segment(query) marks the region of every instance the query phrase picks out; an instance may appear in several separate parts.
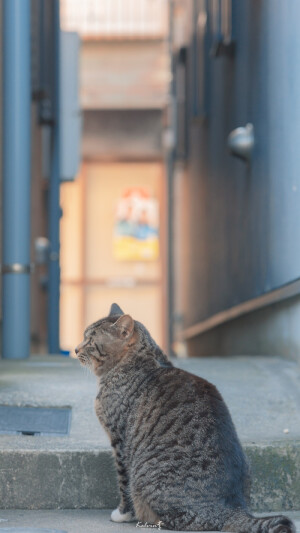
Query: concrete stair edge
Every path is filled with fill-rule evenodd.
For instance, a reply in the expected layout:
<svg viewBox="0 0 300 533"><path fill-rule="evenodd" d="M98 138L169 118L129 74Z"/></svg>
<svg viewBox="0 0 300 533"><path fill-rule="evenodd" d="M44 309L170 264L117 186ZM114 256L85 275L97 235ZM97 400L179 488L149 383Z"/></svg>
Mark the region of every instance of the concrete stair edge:
<svg viewBox="0 0 300 533"><path fill-rule="evenodd" d="M116 475L111 450L101 450L88 451L56 451L4 450L0 451L0 509L96 509L115 508L118 503L118 493ZM245 443L243 445L251 466L253 480L252 487L252 510L258 512L267 512L300 509L300 441L285 442Z"/></svg>

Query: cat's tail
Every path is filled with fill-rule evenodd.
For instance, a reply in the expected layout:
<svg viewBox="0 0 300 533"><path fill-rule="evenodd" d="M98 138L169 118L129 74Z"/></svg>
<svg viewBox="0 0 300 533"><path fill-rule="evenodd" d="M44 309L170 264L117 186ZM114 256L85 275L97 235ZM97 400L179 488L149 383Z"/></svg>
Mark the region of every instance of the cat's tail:
<svg viewBox="0 0 300 533"><path fill-rule="evenodd" d="M228 519L226 521L222 528L222 531L226 531L234 533L296 533L296 529L294 523L288 518L282 515L278 515L270 517L265 517L257 518L246 512L247 511L242 511L237 511Z"/></svg>

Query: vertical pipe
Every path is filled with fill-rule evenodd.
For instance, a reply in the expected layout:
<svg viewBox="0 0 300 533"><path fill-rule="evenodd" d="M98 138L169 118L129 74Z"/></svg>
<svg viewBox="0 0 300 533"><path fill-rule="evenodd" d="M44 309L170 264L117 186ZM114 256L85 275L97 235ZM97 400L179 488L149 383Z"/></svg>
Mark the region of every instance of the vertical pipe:
<svg viewBox="0 0 300 533"><path fill-rule="evenodd" d="M53 0L53 39L54 81L53 93L54 95L54 121L52 129L51 156L51 164L49 188L48 219L50 248L49 259L48 314L48 349L51 354L59 353L59 310L60 288L60 270L59 257L60 247L59 234L60 212L60 129L59 125L60 119L60 100L59 96L60 78L60 34L59 11L59 0Z"/></svg>
<svg viewBox="0 0 300 533"><path fill-rule="evenodd" d="M219 41L223 40L224 34L223 36L222 30L223 32L222 21L224 20L222 16L222 10L224 6L223 2L220 1L222 0L219 0L218 3L217 22L217 40Z"/></svg>
<svg viewBox="0 0 300 533"><path fill-rule="evenodd" d="M170 146L166 154L165 162L166 166L167 188L167 236L168 258L167 262L168 278L168 307L167 312L168 316L167 349L169 355L173 355L174 327L174 271L173 267L174 253L174 245L173 241L174 237L173 229L174 197L174 187L173 183L174 169L174 147ZM169 122L168 126L173 134L175 134L175 126L176 122L174 114L175 112L175 88L174 67L173 44L174 7L174 0L169 0L169 33L168 40L171 76L169 88Z"/></svg>
<svg viewBox="0 0 300 533"><path fill-rule="evenodd" d="M3 264L2 268L3 282L3 357L11 359L22 359L29 356L30 348L30 195L31 173L31 94L30 43L30 0L3 0L3 186Z"/></svg>

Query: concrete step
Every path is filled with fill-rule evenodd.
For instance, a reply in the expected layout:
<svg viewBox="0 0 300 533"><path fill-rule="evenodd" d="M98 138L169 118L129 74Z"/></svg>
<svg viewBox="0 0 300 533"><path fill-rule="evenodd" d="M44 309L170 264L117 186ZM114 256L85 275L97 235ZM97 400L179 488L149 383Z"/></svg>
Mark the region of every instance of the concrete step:
<svg viewBox="0 0 300 533"><path fill-rule="evenodd" d="M0 405L60 406L72 408L71 432L68 436L48 436L0 435L0 507L4 509L100 509L117 507L118 499L116 477L109 442L96 417L93 405L97 390L95 378L80 367L77 361L62 357L33 357L27 361L0 361ZM252 464L253 476L252 509L258 511L300 510L300 399L299 394L300 370L297 363L280 359L276 357L249 357L217 358L178 360L176 364L215 383L223 395L229 407L244 447Z"/></svg>
<svg viewBox="0 0 300 533"><path fill-rule="evenodd" d="M4 533L79 533L85 532L90 533L131 533L139 531L147 531L147 527L143 528L141 523L137 526L137 522L116 524L110 521L110 510L45 510L41 511L19 510L0 510L0 530ZM283 511L283 513L291 518L296 523L297 533L300 533L300 512L287 512ZM148 530L156 531L158 528L148 528Z"/></svg>

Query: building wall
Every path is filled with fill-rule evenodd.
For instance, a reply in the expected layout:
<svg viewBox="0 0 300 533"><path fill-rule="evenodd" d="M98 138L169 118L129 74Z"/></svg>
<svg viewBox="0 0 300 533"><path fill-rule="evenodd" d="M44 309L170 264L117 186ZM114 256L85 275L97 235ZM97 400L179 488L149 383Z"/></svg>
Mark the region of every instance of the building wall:
<svg viewBox="0 0 300 533"><path fill-rule="evenodd" d="M187 54L187 115L188 119L187 156L183 188L186 192L184 209L187 214L186 231L181 243L177 243L180 266L186 290L176 310L182 330L218 313L292 282L300 277L300 249L298 245L300 234L300 153L295 144L300 135L300 76L298 66L300 58L300 40L297 24L300 13L300 3L294 0L287 5L280 1L259 0L255 2L232 0L232 25L235 44L235 54L215 57L211 53L216 37L212 29L212 2L208 1L208 30L204 39L197 42L195 35L197 11L192 11ZM250 165L232 157L227 150L228 134L235 128L250 122L254 125L255 145ZM224 339L208 351L227 351ZM204 338L199 337L193 344L193 352L197 351L197 341L200 352ZM273 344L259 343L263 350L271 353ZM205 82L198 71L202 66ZM233 333L232 324L224 327ZM251 341L246 352L251 351Z"/></svg>
<svg viewBox="0 0 300 533"><path fill-rule="evenodd" d="M163 168L161 162L105 162L99 161L83 163L80 174L74 182L61 184L61 202L63 213L61 224L61 347L66 350L72 350L81 340L84 329L91 323L106 315L112 303L117 302L123 310L145 324L159 344L165 344L165 338L162 311L165 287L163 270L165 234ZM116 218L117 206L126 191L143 191L158 204L159 218L158 252L151 257L119 257L115 250L116 242Z"/></svg>
<svg viewBox="0 0 300 533"><path fill-rule="evenodd" d="M167 35L168 27L168 2L140 0L126 0L116 3L112 9L110 0L100 2L89 0L83 3L60 0L62 29L77 31L81 37L80 68L80 100L83 113L82 166L76 182L63 184L61 190L64 215L61 222L62 281L61 288L61 339L63 348L72 349L79 339L83 329L89 322L106 314L112 301L116 301L136 318L145 322L158 342L165 343L164 311L166 296L166 252L166 210L165 177L162 146L163 112L168 100L168 87L170 75ZM115 205L118 199L128 188L142 188L160 203L160 255L153 260L123 260L114 256L113 251L115 219ZM74 318L77 328L73 328L73 316L69 311L75 309ZM75 258L71 268L68 260L71 256Z"/></svg>
<svg viewBox="0 0 300 533"><path fill-rule="evenodd" d="M165 104L167 96L169 69L169 59L166 41L162 38L157 40L140 40L135 39L103 41L91 41L87 40L83 42L81 52L81 104L83 109L161 109Z"/></svg>
<svg viewBox="0 0 300 533"><path fill-rule="evenodd" d="M0 226L1 229L0 234L0 262L2 265L2 52L0 55L0 103L1 101L0 108L0 163L1 161L0 168ZM0 341L2 336L2 305L0 308ZM0 10L0 37L2 40L2 9ZM2 301L2 275L0 278L0 301ZM2 6L0 3L0 7L2 8Z"/></svg>
<svg viewBox="0 0 300 533"><path fill-rule="evenodd" d="M83 38L119 39L125 37L130 39L134 38L149 39L160 38L167 33L168 13L168 2L163 2L159 0L126 0L112 3L111 0L102 0L99 4L99 0L85 0L85 2L70 0L60 0L60 12L62 25L66 31L78 31Z"/></svg>
<svg viewBox="0 0 300 533"><path fill-rule="evenodd" d="M75 182L63 184L61 188L63 215L61 222L61 303L60 307L61 345L64 350L72 350L80 340L83 331L88 324L106 315L112 302L116 301L124 310L145 324L159 343L166 346L165 326L166 260L166 210L165 177L162 146L163 110L167 102L169 63L165 35L155 39L120 36L104 40L100 36L99 40L83 38L81 48L80 75L80 96L83 115L82 146L82 166ZM114 252L114 242L117 202L127 189L142 189L159 203L159 255L150 259L142 258L120 259Z"/></svg>

